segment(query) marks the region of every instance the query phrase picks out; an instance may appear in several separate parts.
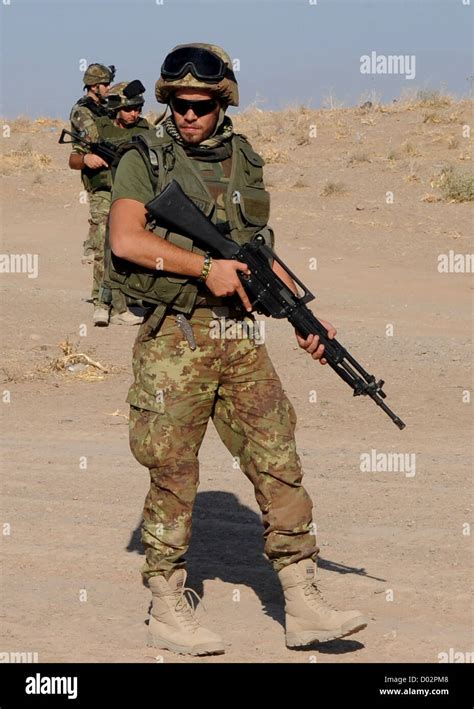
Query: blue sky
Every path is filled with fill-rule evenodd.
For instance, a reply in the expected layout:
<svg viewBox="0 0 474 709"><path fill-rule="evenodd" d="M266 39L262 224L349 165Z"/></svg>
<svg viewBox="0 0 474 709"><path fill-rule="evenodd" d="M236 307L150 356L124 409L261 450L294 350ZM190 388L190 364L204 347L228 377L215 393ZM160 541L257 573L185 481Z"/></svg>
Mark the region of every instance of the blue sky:
<svg viewBox="0 0 474 709"><path fill-rule="evenodd" d="M242 109L257 100L262 107L275 109L297 103L318 107L330 91L347 106L357 104L363 93L374 90L386 103L397 97L403 89L444 88L457 95L467 95L472 81L472 21L474 0L316 0L193 0L9 0L0 0L2 27L2 75L1 116L12 118L22 114L66 118L72 105L82 93L81 60L117 65L117 80L140 79L147 88L145 110L156 109L154 87L164 55L175 45L187 42L209 42L221 45L240 63L239 80ZM375 54L415 57L416 75L412 81L402 74L360 74L360 56Z"/></svg>

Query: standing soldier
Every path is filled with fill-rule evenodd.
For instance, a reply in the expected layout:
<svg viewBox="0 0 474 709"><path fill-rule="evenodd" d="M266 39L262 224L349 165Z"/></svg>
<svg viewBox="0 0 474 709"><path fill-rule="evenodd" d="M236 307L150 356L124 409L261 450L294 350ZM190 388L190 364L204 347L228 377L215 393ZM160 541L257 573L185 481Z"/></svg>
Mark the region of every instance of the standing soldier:
<svg viewBox="0 0 474 709"><path fill-rule="evenodd" d="M147 120L140 115L144 104L144 97L145 87L138 79L131 82L121 82L110 88L107 100L108 117L102 117L97 120L96 125L100 140L105 140L118 146L131 140L132 136L149 131L151 127ZM105 239L101 278L100 299L102 303L111 302L110 323L122 325L138 325L144 319L128 310L126 296L117 288L103 287L104 265L108 259L108 240ZM112 186L112 174L109 170L110 183ZM111 191L108 195L110 208Z"/></svg>
<svg viewBox="0 0 474 709"><path fill-rule="evenodd" d="M184 556L190 542L192 510L198 485L198 454L210 416L221 437L253 485L263 518L266 554L280 578L285 597L287 647L296 647L349 635L365 627L366 619L357 611L337 611L324 600L314 578L317 549L312 520L312 503L302 484L302 472L294 439L295 414L264 346L249 338L217 340L209 335L214 317L228 317L243 333L242 320L254 318L237 272L249 273L246 265L235 260L213 259L189 239L147 223L145 204L174 178L221 230L242 245L259 234L272 246L274 232L267 226L270 200L262 179L262 160L243 136L234 133L225 108L238 105L238 89L229 56L215 45L193 44L177 47L165 58L156 87L156 99L171 106L163 137L152 135L124 154L116 172L110 218L111 247L115 255L116 279L125 291L155 305L139 331L133 354L134 382L129 392L131 450L138 461L150 470L151 486L145 502L142 538L147 556L142 572L151 589L153 601L149 627L149 644L184 654L199 655L225 652L222 638L200 624L184 594L186 577ZM303 339L296 333L298 345L324 364L324 350L316 335ZM296 292L295 284L275 261L274 272ZM330 323L322 321L332 338L336 331Z"/></svg>
<svg viewBox="0 0 474 709"><path fill-rule="evenodd" d="M94 259L93 274L93 284L91 296L94 306L93 323L99 326L107 325L109 318L108 306L100 300L100 288L103 271L103 247L105 235L105 227L110 207L111 183L107 162L78 143L74 143L72 152L69 159L69 168L81 171L82 184L89 194L89 237L84 243L84 262L92 254ZM73 106L70 116L71 131L80 132L88 141L97 142L99 138L96 124L99 118L107 118L106 98L115 75L115 67L94 63L87 67L83 79L86 94Z"/></svg>

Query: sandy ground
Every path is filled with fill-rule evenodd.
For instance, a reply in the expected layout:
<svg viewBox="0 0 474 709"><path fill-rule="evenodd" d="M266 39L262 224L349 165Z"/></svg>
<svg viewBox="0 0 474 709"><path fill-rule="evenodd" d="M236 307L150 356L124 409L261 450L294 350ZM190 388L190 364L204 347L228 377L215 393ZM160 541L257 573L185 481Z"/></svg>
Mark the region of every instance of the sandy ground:
<svg viewBox="0 0 474 709"><path fill-rule="evenodd" d="M304 482L315 503L322 586L327 597L339 607L361 609L372 619L366 630L346 639L293 652L285 648L281 591L274 573L262 554L260 516L251 488L210 425L201 451L201 476L189 562L189 584L203 595L209 625L225 637L226 655L214 658L184 658L145 647L149 592L142 586L139 570L143 560L139 534L142 504L148 488L148 473L135 462L128 448L126 393L131 380L130 359L136 329L116 326L94 330L89 296L91 268L80 264L88 207L79 202L79 176L67 168L68 149L57 145L58 127L50 122L14 123L6 150L50 155L52 165L10 163L3 169L4 253L39 254L39 275L1 273L3 323L2 332L3 414L1 652L36 652L40 662L157 662L277 662L437 662L439 653L472 651L471 578L471 404L462 400L473 386L470 371L472 274L438 272L438 255L450 252L469 254L471 206L439 200L439 172L445 164L467 170L470 141L462 137L462 126L471 119L467 103L441 107L394 106L384 111L291 112L284 114L251 113L238 123L267 158L266 176L272 195L272 218L279 254L318 296L312 310L336 324L338 336L367 369L386 380L387 402L408 425L401 433L370 400L352 399L349 387L298 349L287 322L266 322L267 345L298 415L297 439L306 474ZM81 379L85 372L52 372L48 363L62 354L57 344L67 339L112 371L98 379ZM361 472L361 455L371 451L416 454L416 472ZM344 183L344 193L321 196L327 179ZM309 125L317 124L317 137L306 139ZM386 192L394 192L393 205L386 202ZM310 258L317 258L317 270L310 270Z"/></svg>

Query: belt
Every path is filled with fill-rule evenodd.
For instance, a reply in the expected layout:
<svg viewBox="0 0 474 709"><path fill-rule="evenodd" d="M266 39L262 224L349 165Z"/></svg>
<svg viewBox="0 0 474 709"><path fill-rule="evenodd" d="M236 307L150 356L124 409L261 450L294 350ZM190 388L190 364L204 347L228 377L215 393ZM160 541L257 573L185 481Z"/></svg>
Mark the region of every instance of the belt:
<svg viewBox="0 0 474 709"><path fill-rule="evenodd" d="M223 305L208 303L201 303L194 306L194 307L190 314L184 314L184 317L189 319L194 314L206 315L212 318L225 318L242 320L246 317L253 317L242 308L232 305ZM163 314L175 316L179 314L183 314L182 311L176 310L169 306ZM142 306L149 310L151 315L158 305L144 301Z"/></svg>

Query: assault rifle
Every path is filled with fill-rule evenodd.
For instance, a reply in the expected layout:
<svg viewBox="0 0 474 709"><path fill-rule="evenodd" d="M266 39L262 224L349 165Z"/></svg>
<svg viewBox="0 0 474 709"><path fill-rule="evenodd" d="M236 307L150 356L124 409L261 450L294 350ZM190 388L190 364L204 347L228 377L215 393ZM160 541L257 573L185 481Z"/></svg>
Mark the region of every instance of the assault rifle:
<svg viewBox="0 0 474 709"><path fill-rule="evenodd" d="M370 397L402 431L406 424L383 402L386 396L382 389L384 382L369 374L336 339L329 339L327 330L305 304L315 297L266 244L262 235L257 235L252 241L241 246L228 237L224 236L196 205L186 196L177 182L173 179L164 190L145 205L146 209L156 225L181 234L206 246L210 251L225 259L234 259L246 264L250 271L250 276L237 272L254 310L268 316L287 319L304 339L310 334L316 334L325 348L324 357L330 366L353 390L354 396L364 395ZM304 293L298 296L276 275L271 265L275 259Z"/></svg>
<svg viewBox="0 0 474 709"><path fill-rule="evenodd" d="M60 136L58 143L63 144L79 143L85 147L87 147L91 153L97 155L107 162L109 168L119 155L119 147L108 141L102 141L94 142L85 138L83 134L77 132L73 132L63 129ZM65 140L66 135L72 136L72 140Z"/></svg>

